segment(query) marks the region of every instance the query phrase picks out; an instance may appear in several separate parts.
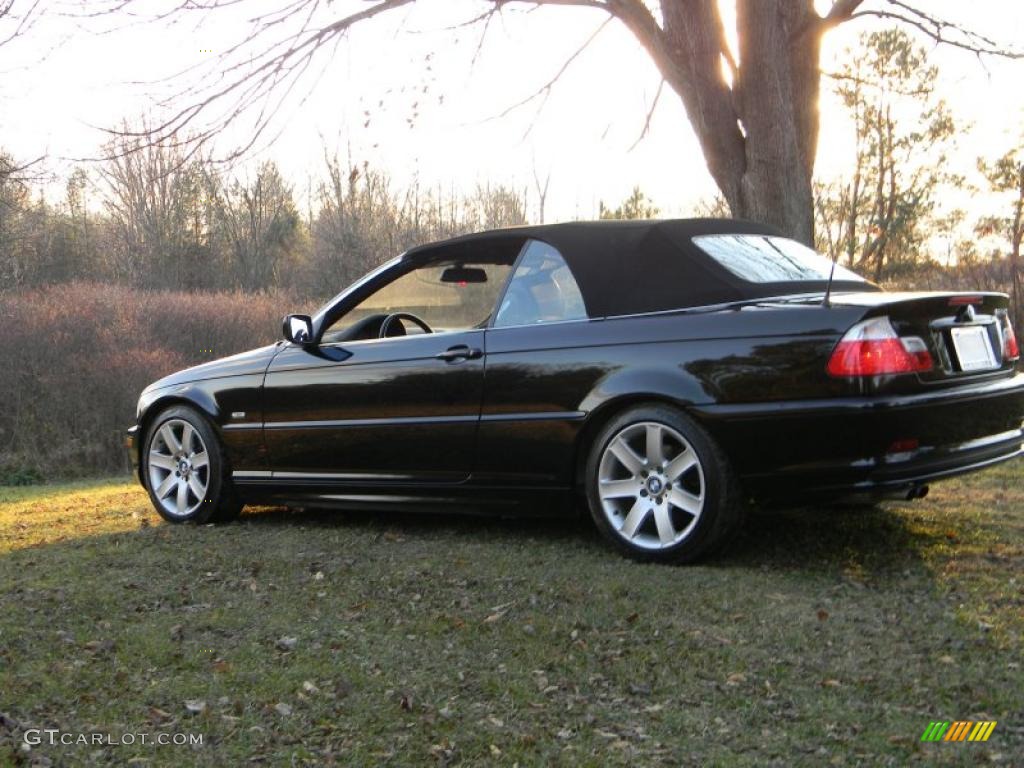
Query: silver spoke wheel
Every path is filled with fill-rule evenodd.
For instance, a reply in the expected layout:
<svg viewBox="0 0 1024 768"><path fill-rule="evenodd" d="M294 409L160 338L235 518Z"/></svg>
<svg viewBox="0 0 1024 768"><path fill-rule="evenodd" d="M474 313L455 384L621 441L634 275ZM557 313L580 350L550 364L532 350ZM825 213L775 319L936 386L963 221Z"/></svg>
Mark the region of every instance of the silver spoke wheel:
<svg viewBox="0 0 1024 768"><path fill-rule="evenodd" d="M181 419L170 419L154 432L150 440L147 460L149 483L159 504L169 516L184 518L195 512L207 497L210 478L210 467L207 449L199 433L191 424Z"/></svg>
<svg viewBox="0 0 1024 768"><path fill-rule="evenodd" d="M676 430L662 423L648 421L630 424L614 435L605 448L598 466L598 494L604 514L613 529L629 544L649 550L660 550L679 544L694 530L704 510L706 490L703 468L693 446Z"/></svg>

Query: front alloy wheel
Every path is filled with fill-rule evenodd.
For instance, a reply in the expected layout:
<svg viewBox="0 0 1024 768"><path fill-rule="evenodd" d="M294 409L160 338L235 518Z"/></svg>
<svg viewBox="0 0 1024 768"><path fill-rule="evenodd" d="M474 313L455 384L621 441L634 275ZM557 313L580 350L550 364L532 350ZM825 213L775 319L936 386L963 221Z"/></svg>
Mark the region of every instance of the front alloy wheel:
<svg viewBox="0 0 1024 768"><path fill-rule="evenodd" d="M148 429L142 456L146 486L155 508L165 520L175 523L190 521L199 523L225 522L237 516L241 508L227 473L226 461L215 431L206 419L191 407L175 406L159 414Z"/></svg>
<svg viewBox="0 0 1024 768"><path fill-rule="evenodd" d="M170 419L162 424L159 430L154 433L148 456L149 482L158 503L167 516L185 518L194 513L207 497L210 477L209 455L202 438L190 423L181 419Z"/></svg>
<svg viewBox="0 0 1024 768"><path fill-rule="evenodd" d="M587 468L587 498L597 528L618 548L638 560L687 562L694 560L724 542L740 522L739 486L724 455L702 428L677 409L654 405L632 408L611 421L594 442Z"/></svg>

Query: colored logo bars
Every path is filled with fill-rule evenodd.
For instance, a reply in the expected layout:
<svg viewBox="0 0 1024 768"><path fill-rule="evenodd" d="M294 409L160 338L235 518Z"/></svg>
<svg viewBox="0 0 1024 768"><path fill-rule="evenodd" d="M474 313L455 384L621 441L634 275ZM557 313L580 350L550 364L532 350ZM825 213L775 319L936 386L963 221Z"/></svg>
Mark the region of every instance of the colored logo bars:
<svg viewBox="0 0 1024 768"><path fill-rule="evenodd" d="M997 721L984 721L975 723L971 721L956 721L952 723L939 721L932 721L921 736L921 741L935 742L940 741L987 741L997 724Z"/></svg>

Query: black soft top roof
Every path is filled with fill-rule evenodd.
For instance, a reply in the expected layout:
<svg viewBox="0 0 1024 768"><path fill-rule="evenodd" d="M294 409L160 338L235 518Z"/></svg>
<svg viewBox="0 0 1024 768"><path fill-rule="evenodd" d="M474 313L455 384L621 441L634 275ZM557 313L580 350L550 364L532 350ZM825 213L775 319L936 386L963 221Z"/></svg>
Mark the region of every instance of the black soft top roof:
<svg viewBox="0 0 1024 768"><path fill-rule="evenodd" d="M428 256L441 249L448 253L465 250L465 258L470 261L481 249L505 251L531 238L551 244L562 254L579 284L589 316L594 317L660 311L796 293L811 293L825 290L826 280L756 283L744 280L726 269L692 242L695 236L714 234L756 234L782 236L781 232L769 226L741 220L700 218L689 219L625 221L613 220L526 226L471 234L414 248L407 252L407 257ZM871 284L836 281L835 289L871 290Z"/></svg>

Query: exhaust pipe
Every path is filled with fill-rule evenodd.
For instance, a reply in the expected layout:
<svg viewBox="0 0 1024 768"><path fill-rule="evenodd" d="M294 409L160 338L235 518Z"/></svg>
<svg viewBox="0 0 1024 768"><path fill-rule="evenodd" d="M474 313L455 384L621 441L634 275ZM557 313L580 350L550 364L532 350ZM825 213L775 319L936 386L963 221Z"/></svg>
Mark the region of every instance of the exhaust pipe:
<svg viewBox="0 0 1024 768"><path fill-rule="evenodd" d="M930 489L928 485L913 486L906 494L906 500L924 499L928 494Z"/></svg>

